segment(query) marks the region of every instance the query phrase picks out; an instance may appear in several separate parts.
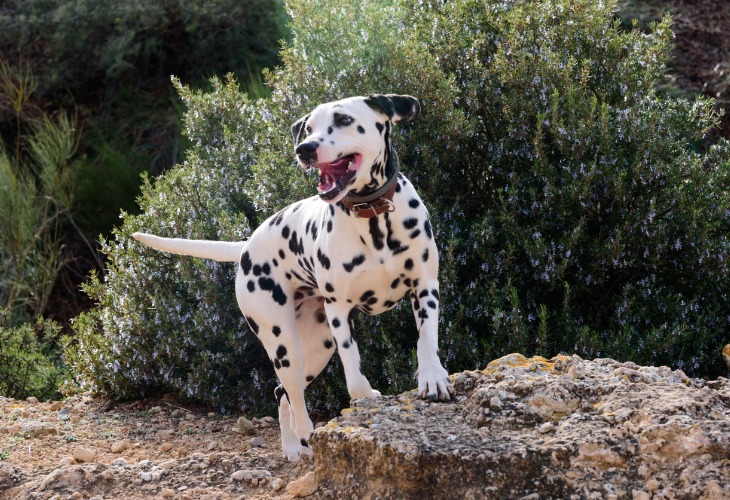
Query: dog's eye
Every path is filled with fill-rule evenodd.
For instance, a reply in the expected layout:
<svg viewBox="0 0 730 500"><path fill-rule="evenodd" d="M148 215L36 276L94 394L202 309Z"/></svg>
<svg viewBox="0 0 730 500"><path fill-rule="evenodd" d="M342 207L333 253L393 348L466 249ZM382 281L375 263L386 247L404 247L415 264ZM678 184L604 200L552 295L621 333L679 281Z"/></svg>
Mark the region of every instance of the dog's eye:
<svg viewBox="0 0 730 500"><path fill-rule="evenodd" d="M334 118L335 126L340 127L345 127L350 125L353 123L354 119L350 116L337 113L336 112Z"/></svg>
<svg viewBox="0 0 730 500"><path fill-rule="evenodd" d="M305 129L307 133L307 134L311 134L312 132L312 128L311 126L307 126Z"/></svg>

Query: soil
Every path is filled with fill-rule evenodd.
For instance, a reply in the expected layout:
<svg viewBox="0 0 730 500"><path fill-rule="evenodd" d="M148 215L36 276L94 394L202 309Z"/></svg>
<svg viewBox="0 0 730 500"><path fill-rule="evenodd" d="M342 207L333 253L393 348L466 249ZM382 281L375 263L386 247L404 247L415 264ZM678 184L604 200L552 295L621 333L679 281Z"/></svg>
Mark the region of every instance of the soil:
<svg viewBox="0 0 730 500"><path fill-rule="evenodd" d="M286 490L289 483L307 474L313 467L313 462L306 457L299 463L288 462L281 453L278 425L273 417L251 418L248 433L242 435L237 416L216 415L205 410L187 408L162 400L145 400L115 405L86 393L55 402L38 402L34 397L24 401L0 398L0 498L34 499L79 498L111 499L174 498L180 499L293 498Z"/></svg>

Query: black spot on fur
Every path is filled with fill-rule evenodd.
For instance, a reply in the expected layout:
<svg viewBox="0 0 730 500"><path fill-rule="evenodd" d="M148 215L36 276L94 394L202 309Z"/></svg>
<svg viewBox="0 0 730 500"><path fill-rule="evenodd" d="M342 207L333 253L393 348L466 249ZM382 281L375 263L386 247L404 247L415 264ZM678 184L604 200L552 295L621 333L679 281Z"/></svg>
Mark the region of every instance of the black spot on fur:
<svg viewBox="0 0 730 500"><path fill-rule="evenodd" d="M333 347L333 343L331 340L327 339L328 340L324 340L323 344L326 349L330 349Z"/></svg>
<svg viewBox="0 0 730 500"><path fill-rule="evenodd" d="M340 320L337 318L333 318L331 323L333 328L339 328L341 324Z"/></svg>
<svg viewBox="0 0 730 500"><path fill-rule="evenodd" d="M256 335L258 335L259 331L259 327L257 323L251 317L247 316L246 315L246 320L249 325L249 326Z"/></svg>
<svg viewBox="0 0 730 500"><path fill-rule="evenodd" d="M249 280L247 284L247 288L249 291L250 292L254 292L255 290L255 283L253 280Z"/></svg>
<svg viewBox="0 0 730 500"><path fill-rule="evenodd" d="M380 134L382 135L384 129L384 125L382 123L376 122L376 124L375 125Z"/></svg>
<svg viewBox="0 0 730 500"><path fill-rule="evenodd" d="M385 234L381 230L379 226L379 217L373 217L369 219L369 231L372 239L373 245L377 250L381 250L384 246L384 242Z"/></svg>
<svg viewBox="0 0 730 500"><path fill-rule="evenodd" d="M277 370L282 368L281 361L278 359L274 359L273 362L274 365Z"/></svg>
<svg viewBox="0 0 730 500"><path fill-rule="evenodd" d="M260 277L258 281L259 287L263 290L269 291L272 293L272 297L277 303L281 305L285 305L287 301L287 297L279 285L275 283L273 279L265 277Z"/></svg>
<svg viewBox="0 0 730 500"><path fill-rule="evenodd" d="M409 201L409 207L413 208L417 208L420 204L420 202L418 199L414 198L410 200Z"/></svg>
<svg viewBox="0 0 730 500"><path fill-rule="evenodd" d="M283 345L279 345L278 349L277 347L276 355L278 359L281 359L285 357L287 353L287 350L285 346Z"/></svg>
<svg viewBox="0 0 730 500"><path fill-rule="evenodd" d="M424 229L426 234L429 239L432 239L432 228L429 220L426 220L424 224Z"/></svg>
<svg viewBox="0 0 730 500"><path fill-rule="evenodd" d="M362 134L365 134L365 129L360 125L357 126L357 131Z"/></svg>
<svg viewBox="0 0 730 500"><path fill-rule="evenodd" d="M365 254L361 254L356 256L348 263L343 263L343 265L344 269L348 272L352 272L354 268L364 263L365 259Z"/></svg>
<svg viewBox="0 0 730 500"><path fill-rule="evenodd" d="M280 405L282 397L286 396L288 401L288 395L286 391L282 385L279 385L274 391L275 397L277 401L277 405Z"/></svg>
<svg viewBox="0 0 730 500"><path fill-rule="evenodd" d="M331 283L327 282L325 285L325 290L330 293L334 292L334 288Z"/></svg>
<svg viewBox="0 0 730 500"><path fill-rule="evenodd" d="M281 333L281 328L278 326L274 326L272 330L272 332L277 338Z"/></svg>
<svg viewBox="0 0 730 500"><path fill-rule="evenodd" d="M344 349L348 349L350 346L350 342L346 340L346 341L343 342L342 346Z"/></svg>
<svg viewBox="0 0 730 500"><path fill-rule="evenodd" d="M432 309L436 309L437 306L435 301L430 300L430 301L427 302L427 306Z"/></svg>
<svg viewBox="0 0 730 500"><path fill-rule="evenodd" d="M400 278L395 278L390 285L392 289L394 289L398 287L400 283Z"/></svg>
<svg viewBox="0 0 730 500"><path fill-rule="evenodd" d="M331 261L330 260L325 254L321 252L321 249L317 249L317 258L321 265L324 269L329 270L331 265Z"/></svg>
<svg viewBox="0 0 730 500"><path fill-rule="evenodd" d="M260 276L262 273L262 267L259 265L257 264L253 266L253 272L254 276Z"/></svg>
<svg viewBox="0 0 730 500"><path fill-rule="evenodd" d="M316 321L321 324L326 322L326 315L323 309L319 309L314 312L315 319Z"/></svg>
<svg viewBox="0 0 730 500"><path fill-rule="evenodd" d="M332 231L333 227L333 223L330 219L327 223L327 232L330 233Z"/></svg>
<svg viewBox="0 0 730 500"><path fill-rule="evenodd" d="M282 260L286 258L286 255L283 249L280 249L279 251L279 255Z"/></svg>
<svg viewBox="0 0 730 500"><path fill-rule="evenodd" d="M300 255L304 254L304 247L302 238L298 238L296 231L292 231L290 240L289 241L289 248L292 253L296 255Z"/></svg>
<svg viewBox="0 0 730 500"><path fill-rule="evenodd" d="M420 229L416 229L416 230L410 233L409 235L410 239L414 239L418 237L421 233Z"/></svg>
<svg viewBox="0 0 730 500"><path fill-rule="evenodd" d="M306 379L307 382L309 382L313 381L315 377L312 375L307 375L305 379Z"/></svg>
<svg viewBox="0 0 730 500"><path fill-rule="evenodd" d="M425 249L422 255L422 258L423 262L427 262L429 258L429 252L428 248L426 249Z"/></svg>
<svg viewBox="0 0 730 500"><path fill-rule="evenodd" d="M300 440L300 444L303 446L308 448L309 446L306 440L307 439L301 438Z"/></svg>
<svg viewBox="0 0 730 500"><path fill-rule="evenodd" d="M244 275L248 275L250 273L252 265L252 262L248 251L247 251L242 254L241 259L241 267L243 271Z"/></svg>
<svg viewBox="0 0 730 500"><path fill-rule="evenodd" d="M413 229L418 223L418 219L416 218L409 218L403 221L403 227L408 230Z"/></svg>
<svg viewBox="0 0 730 500"><path fill-rule="evenodd" d="M282 232L281 233L283 238L287 239L288 238L290 233L290 229L287 224L282 228Z"/></svg>
<svg viewBox="0 0 730 500"><path fill-rule="evenodd" d="M412 270L414 266L413 260L409 258L405 260L404 266L406 270Z"/></svg>
<svg viewBox="0 0 730 500"><path fill-rule="evenodd" d="M437 289L432 289L431 294L438 300L439 298L439 293Z"/></svg>

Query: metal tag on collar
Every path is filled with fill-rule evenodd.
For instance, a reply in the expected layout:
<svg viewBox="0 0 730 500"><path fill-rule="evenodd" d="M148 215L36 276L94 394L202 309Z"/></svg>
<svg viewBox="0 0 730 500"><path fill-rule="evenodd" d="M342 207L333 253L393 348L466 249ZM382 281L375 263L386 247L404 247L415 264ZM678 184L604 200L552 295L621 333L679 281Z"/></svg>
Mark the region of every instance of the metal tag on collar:
<svg viewBox="0 0 730 500"><path fill-rule="evenodd" d="M384 202L385 203L378 206L373 206L373 203L364 203L356 204L352 205L352 213L358 218L369 218L376 217L381 214L387 212L395 212L395 207L394 203L390 200L386 198L382 198L376 201ZM370 214L364 215L364 216L360 214L361 211L365 212L372 211L372 215ZM378 210L384 207L388 208L379 212Z"/></svg>

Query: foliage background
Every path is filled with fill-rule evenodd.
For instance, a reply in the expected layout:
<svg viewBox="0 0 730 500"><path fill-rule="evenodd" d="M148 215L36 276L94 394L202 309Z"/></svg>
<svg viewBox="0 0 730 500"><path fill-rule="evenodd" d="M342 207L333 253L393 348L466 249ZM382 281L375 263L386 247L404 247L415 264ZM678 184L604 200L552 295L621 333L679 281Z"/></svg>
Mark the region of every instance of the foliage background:
<svg viewBox="0 0 730 500"><path fill-rule="evenodd" d="M513 2L365 1L355 5L348 1L289 0L292 40L280 53L282 65L264 74L271 97L250 99L232 78L212 80L212 90L203 92L175 83L185 105L185 132L191 146L183 163L143 187L139 215L128 215L103 248L110 261L105 277L91 280L85 288L99 305L75 319L75 339L67 339L68 360L76 376L115 397L136 397L158 391L172 392L225 409L271 412L273 373L252 335L247 335L233 298L234 267L163 255L130 242L135 229L170 236L241 239L277 209L312 192L310 181L295 168L288 131L292 122L321 102L371 92L410 93L425 104L419 122L398 128L393 137L405 170L429 205L441 254L442 312L440 322L441 355L449 372L483 367L488 360L511 351L549 355L566 352L682 368L692 375L718 375L721 369L718 353L730 330L728 259L730 146L724 140L706 150L700 142L718 119L708 98L677 98L662 85L672 37L669 18L644 31L623 29L614 16L616 2L567 1ZM377 318L358 318L356 332L366 372L377 387L395 393L413 387L415 327L406 303ZM337 360L314 383L309 403L324 414L336 411L347 398Z"/></svg>

